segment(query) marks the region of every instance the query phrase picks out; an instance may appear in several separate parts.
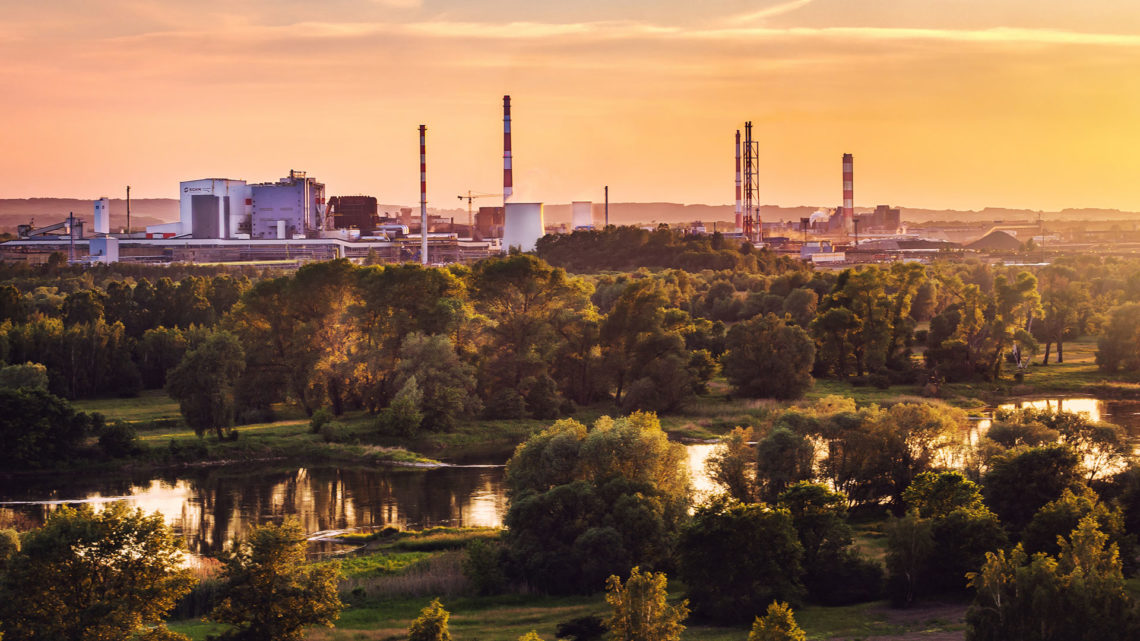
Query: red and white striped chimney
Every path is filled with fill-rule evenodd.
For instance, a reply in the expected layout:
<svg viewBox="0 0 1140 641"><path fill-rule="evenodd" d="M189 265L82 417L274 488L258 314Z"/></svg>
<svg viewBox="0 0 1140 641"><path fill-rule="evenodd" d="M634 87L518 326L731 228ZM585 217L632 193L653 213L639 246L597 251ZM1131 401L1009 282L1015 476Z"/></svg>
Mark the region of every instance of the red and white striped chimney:
<svg viewBox="0 0 1140 641"><path fill-rule="evenodd" d="M743 232L742 191L741 158L741 137L740 130L737 130L735 134L735 231L738 234Z"/></svg>
<svg viewBox="0 0 1140 641"><path fill-rule="evenodd" d="M843 178L843 220L845 231L849 232L854 228L853 185L853 154L845 153L842 160Z"/></svg>
<svg viewBox="0 0 1140 641"><path fill-rule="evenodd" d="M426 125L420 125L419 130L420 152L420 167L421 187L420 191L421 217L421 264L428 265L428 220L426 202Z"/></svg>
<svg viewBox="0 0 1140 641"><path fill-rule="evenodd" d="M503 97L504 123L504 151L503 155L504 169L503 195L504 207L513 194L512 150L511 141L511 130L510 97L508 94Z"/></svg>

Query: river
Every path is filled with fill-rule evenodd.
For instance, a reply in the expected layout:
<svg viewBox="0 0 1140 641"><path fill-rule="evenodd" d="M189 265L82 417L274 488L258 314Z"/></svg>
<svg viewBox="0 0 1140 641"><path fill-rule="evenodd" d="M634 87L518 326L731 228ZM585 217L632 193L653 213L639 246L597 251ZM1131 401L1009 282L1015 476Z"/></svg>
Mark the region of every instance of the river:
<svg viewBox="0 0 1140 641"><path fill-rule="evenodd" d="M391 526L408 529L436 526L501 526L507 507L502 465L460 465L424 470L409 470L394 468L328 467L289 468L271 464L197 469L137 477L41 478L0 487L0 527L14 524L23 528L38 525L57 505L85 503L101 504L121 499L148 512L159 512L197 555L213 555L223 550L228 542L246 533L251 526L293 514L314 538L325 532ZM1140 402L1074 398L1070 399L1039 399L1001 406L1006 407L1028 404L1089 413L1093 419L1114 422L1126 428L1133 439L1140 443ZM715 445L688 444L688 462L698 496L712 491L712 484L704 473L704 464ZM983 433L989 422L979 420L974 433Z"/></svg>

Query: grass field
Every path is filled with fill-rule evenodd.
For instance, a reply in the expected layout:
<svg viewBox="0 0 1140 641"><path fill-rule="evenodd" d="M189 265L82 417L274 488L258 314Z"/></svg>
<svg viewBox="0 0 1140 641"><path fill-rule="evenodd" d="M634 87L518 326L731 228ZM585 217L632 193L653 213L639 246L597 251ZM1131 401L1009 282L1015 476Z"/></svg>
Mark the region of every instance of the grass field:
<svg viewBox="0 0 1140 641"><path fill-rule="evenodd" d="M592 596L554 597L527 595L509 595L483 598L465 597L442 598L443 605L451 614L449 629L455 641L513 641L535 629L544 640L553 641L558 624L583 616L607 617L609 611L602 594ZM962 638L965 604L920 604L908 610L893 610L882 601L850 606L832 607L808 606L795 611L796 620L812 640L883 638L904 641L927 638ZM377 603L350 606L343 611L334 628L312 628L306 637L311 641L398 641L407 638L407 627L429 601L430 597L392 599ZM694 641L747 641L747 626L725 627L704 625L690 621L681 638ZM170 627L198 641L223 630L221 626L200 621L173 622ZM671 601L676 602L683 598L682 590L675 585L671 590Z"/></svg>

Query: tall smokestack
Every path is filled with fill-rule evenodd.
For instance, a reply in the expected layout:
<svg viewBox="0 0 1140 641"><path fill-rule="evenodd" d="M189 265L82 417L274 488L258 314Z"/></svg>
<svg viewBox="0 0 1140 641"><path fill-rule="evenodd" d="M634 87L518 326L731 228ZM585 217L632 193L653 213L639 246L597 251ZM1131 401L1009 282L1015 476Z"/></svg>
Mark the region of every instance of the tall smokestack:
<svg viewBox="0 0 1140 641"><path fill-rule="evenodd" d="M421 186L420 192L421 218L421 262L424 266L428 264L428 219L426 203L426 125L419 125L420 154L420 164Z"/></svg>
<svg viewBox="0 0 1140 641"><path fill-rule="evenodd" d="M503 97L504 123L504 147L503 160L504 164L503 193L504 207L513 194L512 151L511 140L511 130L510 97L508 94Z"/></svg>
<svg viewBox="0 0 1140 641"><path fill-rule="evenodd" d="M735 137L735 231L738 234L743 232L742 196L741 153L741 137L740 130L736 130Z"/></svg>
<svg viewBox="0 0 1140 641"><path fill-rule="evenodd" d="M844 228L846 232L850 232L853 228L854 215L853 208L853 155L845 152L842 159L843 181L843 218Z"/></svg>

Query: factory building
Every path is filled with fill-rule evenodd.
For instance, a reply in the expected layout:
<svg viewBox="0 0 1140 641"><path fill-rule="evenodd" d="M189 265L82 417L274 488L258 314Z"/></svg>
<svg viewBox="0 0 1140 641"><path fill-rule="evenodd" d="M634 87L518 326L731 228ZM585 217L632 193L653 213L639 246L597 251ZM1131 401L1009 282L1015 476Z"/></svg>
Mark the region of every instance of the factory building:
<svg viewBox="0 0 1140 641"><path fill-rule="evenodd" d="M147 233L158 238L186 236L201 239L234 238L239 232L239 227L248 214L247 203L247 186L245 181L219 178L210 178L180 182L180 222L147 227Z"/></svg>
<svg viewBox="0 0 1140 641"><path fill-rule="evenodd" d="M378 216L378 202L374 196L343 196L330 198L328 202L328 209L333 218L333 227L339 229L358 229L363 236L370 235L379 223Z"/></svg>
<svg viewBox="0 0 1140 641"><path fill-rule="evenodd" d="M480 207L475 217L476 230L479 236L483 238L502 238L503 234L504 216L503 207Z"/></svg>
<svg viewBox="0 0 1140 641"><path fill-rule="evenodd" d="M253 239L278 240L316 237L325 227L326 202L325 197L325 185L301 172L291 170L288 176L275 183L262 183L249 186L249 200L252 211L250 235Z"/></svg>

